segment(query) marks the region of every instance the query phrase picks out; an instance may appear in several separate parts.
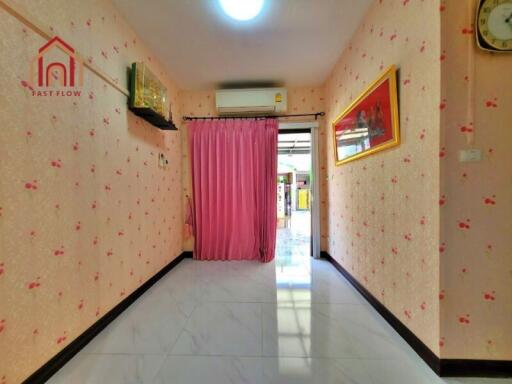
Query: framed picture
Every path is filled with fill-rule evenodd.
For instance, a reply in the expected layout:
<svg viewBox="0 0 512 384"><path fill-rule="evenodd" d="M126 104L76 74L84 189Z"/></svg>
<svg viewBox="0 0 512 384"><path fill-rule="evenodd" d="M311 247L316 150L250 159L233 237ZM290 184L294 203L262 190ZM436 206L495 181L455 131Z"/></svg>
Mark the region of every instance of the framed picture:
<svg viewBox="0 0 512 384"><path fill-rule="evenodd" d="M355 160L373 153L382 150L398 145L400 141L399 132L399 121L396 70L396 66L391 66L342 112L332 124L336 166Z"/></svg>

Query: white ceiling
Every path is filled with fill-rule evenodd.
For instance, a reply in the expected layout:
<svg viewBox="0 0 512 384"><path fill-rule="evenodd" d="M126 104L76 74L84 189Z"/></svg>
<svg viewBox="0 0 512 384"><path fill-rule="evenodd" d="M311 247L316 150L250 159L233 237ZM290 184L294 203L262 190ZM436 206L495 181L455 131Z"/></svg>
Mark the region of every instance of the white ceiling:
<svg viewBox="0 0 512 384"><path fill-rule="evenodd" d="M372 0L265 0L264 10L256 19L246 22L237 22L224 15L217 0L113 0L116 6L140 36L150 47L164 64L174 80L182 89L210 89L218 87L220 83L229 82L268 81L281 83L286 86L314 86L323 83L356 29Z"/></svg>
<svg viewBox="0 0 512 384"><path fill-rule="evenodd" d="M311 151L311 135L308 131L307 133L280 133L278 136L278 154L309 154Z"/></svg>

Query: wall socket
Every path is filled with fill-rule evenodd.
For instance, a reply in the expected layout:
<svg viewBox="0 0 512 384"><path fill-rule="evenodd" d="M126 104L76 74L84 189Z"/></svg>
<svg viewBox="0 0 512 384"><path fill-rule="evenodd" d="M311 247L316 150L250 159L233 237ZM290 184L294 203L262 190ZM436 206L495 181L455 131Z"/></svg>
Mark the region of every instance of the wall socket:
<svg viewBox="0 0 512 384"><path fill-rule="evenodd" d="M482 159L482 151L479 149L465 149L459 151L459 162L480 162Z"/></svg>
<svg viewBox="0 0 512 384"><path fill-rule="evenodd" d="M165 169L169 163L167 158L166 157L164 153L159 153L158 156L158 166L159 168L163 168Z"/></svg>

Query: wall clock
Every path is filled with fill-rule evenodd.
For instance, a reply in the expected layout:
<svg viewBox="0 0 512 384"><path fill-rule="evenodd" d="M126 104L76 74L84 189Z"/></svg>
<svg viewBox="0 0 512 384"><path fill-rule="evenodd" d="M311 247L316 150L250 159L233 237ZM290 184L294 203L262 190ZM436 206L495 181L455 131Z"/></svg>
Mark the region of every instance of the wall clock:
<svg viewBox="0 0 512 384"><path fill-rule="evenodd" d="M477 24L476 33L477 43L479 47L485 50L497 52L512 52L512 0L481 0L477 9Z"/></svg>

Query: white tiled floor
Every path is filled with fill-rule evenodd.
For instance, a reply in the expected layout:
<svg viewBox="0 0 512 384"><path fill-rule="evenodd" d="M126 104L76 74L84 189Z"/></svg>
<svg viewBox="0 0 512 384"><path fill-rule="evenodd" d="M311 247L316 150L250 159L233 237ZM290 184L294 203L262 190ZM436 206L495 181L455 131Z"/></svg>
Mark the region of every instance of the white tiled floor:
<svg viewBox="0 0 512 384"><path fill-rule="evenodd" d="M342 277L331 265L324 261L310 259L308 242L304 235L306 227L300 226L279 230L278 256L275 262L267 264L247 262L201 262L185 260L137 301L51 379L50 384L114 384L119 383L168 384L222 384L233 383L276 384L280 383L339 384L511 384L512 380L462 379L440 380L395 332Z"/></svg>

